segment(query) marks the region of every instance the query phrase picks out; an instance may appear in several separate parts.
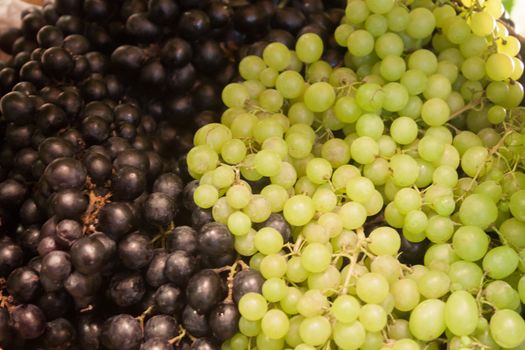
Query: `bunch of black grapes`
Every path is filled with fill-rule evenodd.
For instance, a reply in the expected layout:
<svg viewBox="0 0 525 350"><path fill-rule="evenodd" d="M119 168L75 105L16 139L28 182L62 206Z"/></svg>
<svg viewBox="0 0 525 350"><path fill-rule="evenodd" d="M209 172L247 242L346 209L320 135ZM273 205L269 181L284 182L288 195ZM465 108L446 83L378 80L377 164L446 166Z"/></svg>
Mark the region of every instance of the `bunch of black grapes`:
<svg viewBox="0 0 525 350"><path fill-rule="evenodd" d="M219 349L221 341L236 333L239 315L235 304L244 293L261 290L262 276L244 265L233 249L233 236L224 225L214 222L212 212L195 207L191 196L196 186L187 173L184 156L192 145L192 134L198 127L217 120L223 110L220 95L223 86L236 78L236 63L243 55L260 53L268 42L279 41L293 48L296 36L311 31L323 37L328 48L325 59L333 65L340 65L344 56L330 35L344 14L344 2L312 0L303 1L113 0L58 0L23 13L21 28L0 32L0 49L12 57L0 65L0 345L6 349L105 349L114 350ZM283 218L272 216L284 234Z"/></svg>

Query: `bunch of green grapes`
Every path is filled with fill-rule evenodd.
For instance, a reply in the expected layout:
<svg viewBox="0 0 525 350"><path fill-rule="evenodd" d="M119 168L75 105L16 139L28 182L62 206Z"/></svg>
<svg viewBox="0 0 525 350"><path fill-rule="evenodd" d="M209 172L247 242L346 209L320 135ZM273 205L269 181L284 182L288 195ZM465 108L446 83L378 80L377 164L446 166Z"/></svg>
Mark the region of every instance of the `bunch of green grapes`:
<svg viewBox="0 0 525 350"><path fill-rule="evenodd" d="M240 62L239 71L243 81L227 85L221 95L227 108L219 123L205 125L194 136L195 147L187 154L189 172L200 182L193 195L197 206L212 209L213 219L226 225L235 237L235 247L266 280L260 293L247 293L239 300L239 333L222 345L223 350L337 349L406 350L440 347L444 342L452 349L525 348L525 322L520 314L525 298L525 127L525 113L519 105L523 99L523 87L517 81L523 73L523 63L516 56L520 44L498 20L503 10L499 0L432 3L428 0L401 3L393 0L350 0L341 24L334 33L336 42L348 48L344 67L332 67L322 59L323 41L313 33L299 37L294 51L277 42L268 45L261 56L247 56ZM406 266L399 261L401 235L410 242L431 242L420 264ZM264 225L273 213L279 213L293 229L291 242L274 227Z"/></svg>

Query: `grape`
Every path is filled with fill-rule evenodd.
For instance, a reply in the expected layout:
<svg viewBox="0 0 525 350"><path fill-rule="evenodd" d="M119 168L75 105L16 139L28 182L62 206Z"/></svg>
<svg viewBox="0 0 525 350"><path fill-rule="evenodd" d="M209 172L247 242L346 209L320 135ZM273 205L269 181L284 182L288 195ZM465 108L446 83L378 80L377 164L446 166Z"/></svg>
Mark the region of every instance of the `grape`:
<svg viewBox="0 0 525 350"><path fill-rule="evenodd" d="M331 328L330 323L326 317L320 316L315 316L313 317L305 318L301 323L299 331L302 340L308 345L314 346L318 346L324 344L328 339L331 334Z"/></svg>
<svg viewBox="0 0 525 350"><path fill-rule="evenodd" d="M261 324L261 328L265 335L272 339L278 339L284 337L288 331L289 327L290 327L288 318L285 313L277 309L272 309L267 312L262 319Z"/></svg>
<svg viewBox="0 0 525 350"><path fill-rule="evenodd" d="M509 348L518 346L520 344L525 340L525 321L515 312L511 310L497 310L490 320L490 333L498 345Z"/></svg>
<svg viewBox="0 0 525 350"><path fill-rule="evenodd" d="M267 311L267 306L266 301L262 295L255 293L247 293L240 299L239 304L239 311L242 317L249 321L257 321L262 319L265 315Z"/></svg>
<svg viewBox="0 0 525 350"><path fill-rule="evenodd" d="M417 339L425 341L433 340L438 337L444 332L446 327L445 312L446 305L443 301L436 299L427 299L414 308L411 313L409 320L409 327L411 332Z"/></svg>
<svg viewBox="0 0 525 350"><path fill-rule="evenodd" d="M350 350L357 349L361 347L365 341L366 333L365 329L359 321L356 321L352 323L346 323L336 322L334 326L333 333L333 337L335 342L341 349Z"/></svg>

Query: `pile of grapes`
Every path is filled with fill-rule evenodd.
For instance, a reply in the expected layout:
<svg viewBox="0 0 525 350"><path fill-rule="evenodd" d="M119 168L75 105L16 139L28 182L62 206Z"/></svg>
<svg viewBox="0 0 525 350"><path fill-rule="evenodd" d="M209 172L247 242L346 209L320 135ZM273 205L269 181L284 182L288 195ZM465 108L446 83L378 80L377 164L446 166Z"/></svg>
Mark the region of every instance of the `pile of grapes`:
<svg viewBox="0 0 525 350"><path fill-rule="evenodd" d="M12 57L0 67L0 349L201 350L326 350L525 349L525 114L520 43L504 20L501 0L354 0L344 1L147 0L58 0L23 14L22 27L0 34L0 48Z"/></svg>

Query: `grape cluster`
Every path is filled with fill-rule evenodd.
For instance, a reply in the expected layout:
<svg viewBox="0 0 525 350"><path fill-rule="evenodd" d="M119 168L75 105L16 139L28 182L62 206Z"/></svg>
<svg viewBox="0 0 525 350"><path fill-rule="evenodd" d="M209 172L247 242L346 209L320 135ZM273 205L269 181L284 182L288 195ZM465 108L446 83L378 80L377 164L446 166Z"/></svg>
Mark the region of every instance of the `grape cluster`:
<svg viewBox="0 0 525 350"><path fill-rule="evenodd" d="M197 206L212 211L213 219L228 228L235 238L234 247L265 280L260 291L246 291L237 302L240 311L239 332L222 345L222 350L337 349L395 350L438 349L445 343L449 349L522 348L525 344L525 322L521 313L525 297L525 114L523 108L523 87L517 80L522 76L524 64L517 56L521 45L499 19L504 9L498 0L435 3L431 1L351 0L333 37L346 51L343 65L334 67L323 58L324 42L316 33L306 33L298 39L292 51L280 42L269 43L259 55L248 55L240 61L239 72L243 80L226 85L221 96L227 108L220 121L199 128L187 157L189 173L199 182L192 195Z"/></svg>
<svg viewBox="0 0 525 350"><path fill-rule="evenodd" d="M235 4L221 1L163 0L57 0L38 9L32 9L23 14L21 29L11 29L0 35L0 49L12 56L0 65L0 287L0 347L7 349L88 349L151 350L176 349L213 350L237 332L239 315L236 304L245 293L262 291L263 276L239 260L228 226L213 221L218 212L195 206L193 196L197 183L190 181L185 158L196 128L218 119L223 108L219 91L236 76L235 59L266 45L268 41L279 40L292 47L299 32L317 32L332 49L331 60L342 62L344 52L330 36L344 14L340 1L294 1L285 6L267 0ZM275 224L290 229L281 217L274 217Z"/></svg>

